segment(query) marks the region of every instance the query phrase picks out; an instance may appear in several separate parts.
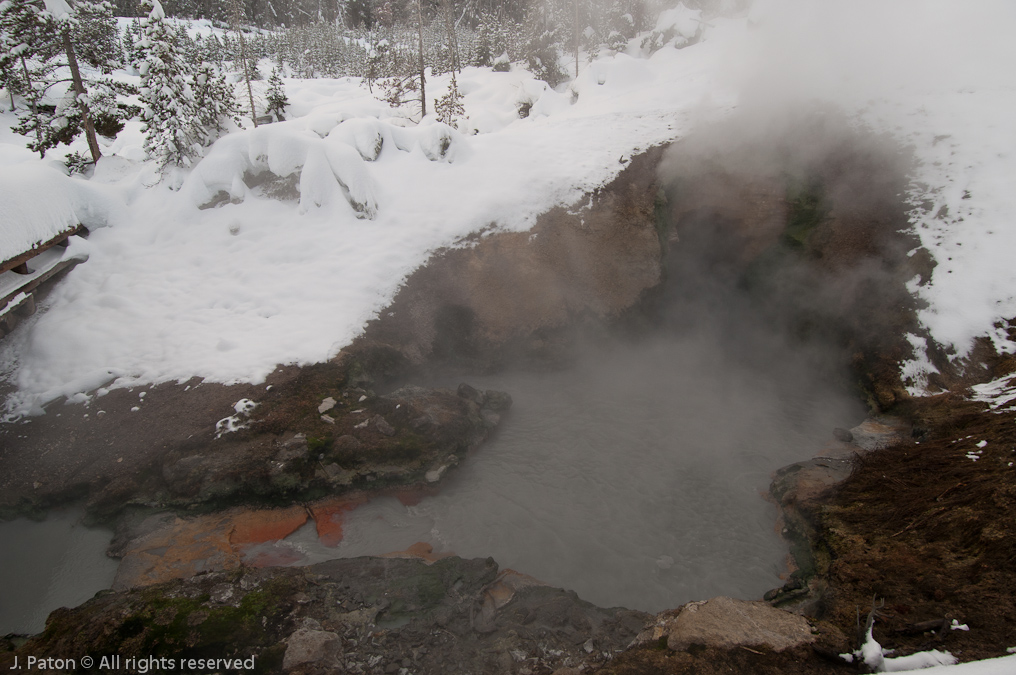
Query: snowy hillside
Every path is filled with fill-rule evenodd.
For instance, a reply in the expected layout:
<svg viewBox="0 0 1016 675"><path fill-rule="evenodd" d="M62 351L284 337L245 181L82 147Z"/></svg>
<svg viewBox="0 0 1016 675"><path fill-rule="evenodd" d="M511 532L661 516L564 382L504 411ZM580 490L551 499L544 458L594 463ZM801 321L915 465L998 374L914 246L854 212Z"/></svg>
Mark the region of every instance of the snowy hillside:
<svg viewBox="0 0 1016 675"><path fill-rule="evenodd" d="M738 108L774 116L817 100L830 102L915 148L913 224L939 264L930 283L914 290L930 304L920 316L934 338L964 353L975 336L991 334L1002 347L1006 340L992 328L996 318L1016 316L1016 231L1013 227L1016 130L1010 111L1016 106L1015 46L1007 36L1016 21L1012 3L915 2L812 3L787 0L759 1L748 16L711 20L699 44L644 53L637 37L625 53L605 54L581 67L580 77L553 90L516 64L510 73L467 67L458 79L466 114L457 131L429 117L416 124L405 111L388 106L358 78L286 80L289 121L231 133L217 142L194 169L161 176L144 155L140 123L131 122L107 148L91 180L65 179L69 184L89 186L110 222L87 241L90 259L58 286L38 316L0 344L2 368L21 390L7 406L15 417L63 396L106 387L203 377L216 382L260 381L279 363L313 363L333 355L391 300L403 279L435 250L485 227L524 230L554 204L576 204L586 192L613 179L633 153L681 136ZM24 139L3 129L0 162L17 168L45 164L20 147ZM694 13L683 10L665 16L687 34L700 29ZM428 80L428 96L440 97L450 84L447 74ZM255 188L251 176L274 178ZM78 217L97 207L78 203ZM919 387L921 364L910 367ZM291 198L272 198L277 187Z"/></svg>

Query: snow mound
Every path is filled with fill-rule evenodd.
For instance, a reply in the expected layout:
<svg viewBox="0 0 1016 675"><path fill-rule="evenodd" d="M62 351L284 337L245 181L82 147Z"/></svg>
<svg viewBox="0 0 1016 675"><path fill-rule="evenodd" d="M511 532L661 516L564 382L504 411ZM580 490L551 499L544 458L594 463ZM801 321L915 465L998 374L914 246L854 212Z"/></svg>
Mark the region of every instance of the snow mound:
<svg viewBox="0 0 1016 675"><path fill-rule="evenodd" d="M232 201L242 201L249 196L246 180L267 171L280 178L299 173L300 212L332 208L344 202L350 207L358 218L373 220L377 214L376 180L368 173L365 162L375 162L386 144L409 153L419 150L429 161L450 162L463 155L466 139L448 125L435 122L404 129L375 118L340 120L341 115L331 119L332 126L326 129L322 116L316 116L310 121L297 120L261 126L252 130L232 134L216 142L185 180L182 190L194 206L201 207L214 202L220 193L226 193Z"/></svg>
<svg viewBox="0 0 1016 675"><path fill-rule="evenodd" d="M4 186L0 194L0 222L4 223L0 231L0 260L7 260L30 250L37 244L44 243L80 224L91 229L104 226L114 219L119 210L115 202L86 181L70 178L54 168L41 164L22 163L15 166L0 166L0 185Z"/></svg>

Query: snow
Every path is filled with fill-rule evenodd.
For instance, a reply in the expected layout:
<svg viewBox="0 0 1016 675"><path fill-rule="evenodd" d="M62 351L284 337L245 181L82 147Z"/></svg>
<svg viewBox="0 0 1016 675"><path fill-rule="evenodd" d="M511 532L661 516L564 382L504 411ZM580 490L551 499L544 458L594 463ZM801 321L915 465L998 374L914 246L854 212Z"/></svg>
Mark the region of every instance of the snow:
<svg viewBox="0 0 1016 675"><path fill-rule="evenodd" d="M954 665L946 665L934 667L927 667L919 672L923 675L1010 675L1016 671L1016 655Z"/></svg>
<svg viewBox="0 0 1016 675"><path fill-rule="evenodd" d="M4 188L0 193L0 221L4 224L0 231L0 261L8 260L28 251L81 224L89 228L100 227L115 219L120 206L87 181L68 177L56 169L43 163L22 162L16 164L0 165L0 183Z"/></svg>
<svg viewBox="0 0 1016 675"><path fill-rule="evenodd" d="M971 388L973 393L972 400L987 402L992 410L999 413L1010 411L1016 408L1016 375L1009 374L986 383L975 385Z"/></svg>
<svg viewBox="0 0 1016 675"><path fill-rule="evenodd" d="M73 12L65 0L44 0L45 10L57 20L62 20Z"/></svg>
<svg viewBox="0 0 1016 675"><path fill-rule="evenodd" d="M846 661L853 663L855 659L859 659L867 665L872 672L903 672L930 668L934 666L951 666L957 663L957 659L950 653L933 650L915 653L907 656L891 658L885 658L891 651L883 650L882 646L876 641L873 635L873 628L869 627L867 633L865 641L857 651L852 654L843 655Z"/></svg>
<svg viewBox="0 0 1016 675"><path fill-rule="evenodd" d="M42 411L47 402L82 391L201 378L216 382L260 382L280 363L306 364L326 360L347 344L391 301L403 280L433 252L486 228L525 232L551 206L575 204L617 175L634 153L688 134L736 109L765 117L822 101L841 107L858 121L913 147L912 221L938 265L927 284L911 287L928 305L919 315L930 337L964 355L975 336L988 335L1002 348L1016 349L994 325L997 318L1016 316L1015 213L1016 127L1010 111L1016 108L1016 43L1007 37L1016 23L1016 5L1000 0L966 3L955 0L831 3L800 0L757 2L749 16L700 24L697 13L680 7L661 17L659 27L693 35L704 27L703 41L677 50L672 44L644 57L638 36L627 50L583 65L578 79L553 90L516 65L508 73L467 67L457 79L467 115L455 129L383 103L359 79L286 80L289 121L231 133L217 142L194 168L161 176L144 156L140 122L130 122L114 142L103 141L104 157L90 181L64 176L23 149L24 139L0 128L0 216L17 226L0 234L4 251L74 221L115 225L92 234L88 260L55 288L39 313L0 343L0 368L20 389L6 404L10 416ZM268 171L299 186L293 200L277 200L244 180ZM933 368L923 353L925 337L911 336L919 356L903 367L917 391ZM428 97L438 98L448 90L448 75L428 80ZM215 208L200 209L222 192L231 199ZM532 105L525 120L518 117L522 103Z"/></svg>

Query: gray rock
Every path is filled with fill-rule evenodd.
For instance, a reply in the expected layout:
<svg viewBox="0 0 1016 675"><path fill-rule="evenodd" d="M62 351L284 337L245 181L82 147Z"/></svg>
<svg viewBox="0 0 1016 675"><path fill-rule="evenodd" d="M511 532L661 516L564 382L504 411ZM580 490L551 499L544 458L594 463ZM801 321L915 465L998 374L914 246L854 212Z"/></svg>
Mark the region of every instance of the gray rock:
<svg viewBox="0 0 1016 675"><path fill-rule="evenodd" d="M513 403L512 397L508 393L494 390L486 390L484 393L485 400L484 407L491 410L499 412L505 412L509 410Z"/></svg>
<svg viewBox="0 0 1016 675"><path fill-rule="evenodd" d="M362 442L354 436L346 434L338 437L335 441L334 448L339 451L344 451L351 452L356 451L362 448Z"/></svg>
<svg viewBox="0 0 1016 675"><path fill-rule="evenodd" d="M342 640L335 632L317 630L305 627L294 631L287 640L287 646L283 659L283 669L288 670L302 664L312 663L330 667L338 665L338 658L342 653Z"/></svg>
<svg viewBox="0 0 1016 675"><path fill-rule="evenodd" d="M375 415L372 419L373 424L381 434L391 437L396 435L396 429L380 415Z"/></svg>
<svg viewBox="0 0 1016 675"><path fill-rule="evenodd" d="M484 396L477 389L466 383L462 383L458 385L457 392L458 396L465 399L470 400L481 406L484 404Z"/></svg>

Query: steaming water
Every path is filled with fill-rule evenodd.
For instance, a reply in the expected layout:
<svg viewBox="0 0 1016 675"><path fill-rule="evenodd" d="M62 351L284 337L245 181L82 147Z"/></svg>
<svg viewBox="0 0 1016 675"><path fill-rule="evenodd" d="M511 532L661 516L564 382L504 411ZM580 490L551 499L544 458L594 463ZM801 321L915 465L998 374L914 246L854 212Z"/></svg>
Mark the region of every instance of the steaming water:
<svg viewBox="0 0 1016 675"><path fill-rule="evenodd" d="M780 585L788 551L775 529L776 509L762 498L775 468L813 456L830 439L833 427L854 425L864 413L846 393L824 383L785 348L773 358L743 358L726 339L688 338L592 351L567 371L466 378L476 387L510 391L516 403L497 434L447 478L441 493L409 508L392 498L378 498L348 515L344 540L334 549L319 545L310 525L288 539L311 561L397 551L420 540L463 557L494 557L500 564L571 590L595 604L655 611L722 594L751 600Z"/></svg>
<svg viewBox="0 0 1016 675"><path fill-rule="evenodd" d="M38 522L22 519L0 524L0 608L0 636L10 633L33 634L43 631L48 613L59 607L74 607L89 599L98 591L111 587L118 562L105 556L105 552L114 534L107 530L86 528L79 523L81 511L70 510L51 514L44 522Z"/></svg>

